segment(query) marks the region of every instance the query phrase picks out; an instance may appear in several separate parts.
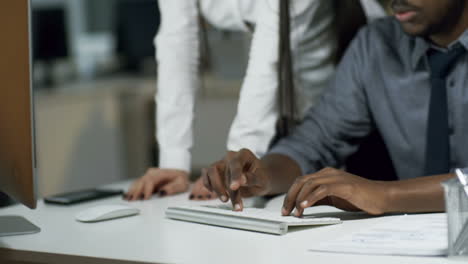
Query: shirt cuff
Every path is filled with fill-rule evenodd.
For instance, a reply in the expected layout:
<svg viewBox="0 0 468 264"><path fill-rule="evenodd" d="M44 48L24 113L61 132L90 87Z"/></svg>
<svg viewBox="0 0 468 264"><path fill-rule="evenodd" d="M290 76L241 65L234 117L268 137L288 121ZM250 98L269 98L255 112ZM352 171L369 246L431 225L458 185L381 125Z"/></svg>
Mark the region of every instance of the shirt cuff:
<svg viewBox="0 0 468 264"><path fill-rule="evenodd" d="M189 151L188 150L180 149L174 150L176 149L171 149L173 150L160 150L159 157L159 168L166 169L173 169L180 170L188 172L190 172L191 164L191 155Z"/></svg>
<svg viewBox="0 0 468 264"><path fill-rule="evenodd" d="M242 147L241 147L236 144L237 145L232 144L228 144L227 149L229 150L227 151L232 151L237 152L241 150L242 149L247 149L251 151L257 158L260 158L265 155L265 151L260 150L259 146L252 144L245 143Z"/></svg>

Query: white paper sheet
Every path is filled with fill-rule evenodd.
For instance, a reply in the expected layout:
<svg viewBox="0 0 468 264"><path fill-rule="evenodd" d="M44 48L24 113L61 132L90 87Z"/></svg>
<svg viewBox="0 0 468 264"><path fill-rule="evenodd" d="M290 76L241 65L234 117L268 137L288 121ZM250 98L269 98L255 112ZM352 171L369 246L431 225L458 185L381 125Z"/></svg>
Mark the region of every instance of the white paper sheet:
<svg viewBox="0 0 468 264"><path fill-rule="evenodd" d="M405 215L396 217L389 217L388 221L383 222L343 237L314 246L309 250L316 251L361 254L390 255L423 256L437 256L446 255L448 242L447 237L447 223L446 214L419 214L417 215Z"/></svg>

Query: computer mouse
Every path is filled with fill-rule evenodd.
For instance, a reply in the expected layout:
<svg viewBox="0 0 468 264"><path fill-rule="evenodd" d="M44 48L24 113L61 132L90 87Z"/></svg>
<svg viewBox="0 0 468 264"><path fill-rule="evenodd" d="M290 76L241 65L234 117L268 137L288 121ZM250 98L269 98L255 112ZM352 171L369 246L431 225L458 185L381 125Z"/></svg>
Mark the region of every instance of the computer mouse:
<svg viewBox="0 0 468 264"><path fill-rule="evenodd" d="M87 209L80 212L75 216L76 220L82 222L95 222L113 219L129 216L135 215L139 214L140 210L129 206L121 205L99 205Z"/></svg>

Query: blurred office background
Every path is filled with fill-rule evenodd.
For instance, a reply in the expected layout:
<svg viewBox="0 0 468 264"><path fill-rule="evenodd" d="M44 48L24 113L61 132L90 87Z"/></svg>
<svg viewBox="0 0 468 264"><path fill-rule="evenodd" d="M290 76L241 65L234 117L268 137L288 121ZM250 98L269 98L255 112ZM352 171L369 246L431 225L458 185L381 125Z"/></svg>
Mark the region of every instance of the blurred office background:
<svg viewBox="0 0 468 264"><path fill-rule="evenodd" d="M32 0L33 13L34 87L35 91L37 148L39 175L38 191L41 197L52 194L88 188L117 181L141 176L148 167L157 165L157 149L155 134L154 107L154 94L156 90L156 67L154 56L153 38L157 31L159 23L157 0ZM200 91L196 111L193 157L194 176L198 176L199 170L223 155L229 126L235 114L237 98L246 63L250 37L242 33L223 32L208 28L208 36L210 49L209 70L204 72L203 87Z"/></svg>

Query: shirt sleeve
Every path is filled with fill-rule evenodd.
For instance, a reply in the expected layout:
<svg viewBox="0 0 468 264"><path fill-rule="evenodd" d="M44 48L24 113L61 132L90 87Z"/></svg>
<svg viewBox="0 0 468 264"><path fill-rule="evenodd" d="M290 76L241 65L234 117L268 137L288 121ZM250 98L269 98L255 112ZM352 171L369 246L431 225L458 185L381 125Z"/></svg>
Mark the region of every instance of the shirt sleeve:
<svg viewBox="0 0 468 264"><path fill-rule="evenodd" d="M227 146L228 150L237 151L242 148L248 148L258 156L264 156L275 133L275 127L278 116L277 95L278 84L277 79L277 74L279 30L278 0L259 0L261 2L251 45L249 61L246 73L240 93L237 112L229 132ZM312 17L317 17L321 1L297 0L292 2L291 15L291 44L292 54L298 50L299 40L306 30L312 30L308 26ZM316 53L324 53L320 49L328 49L327 45L316 45Z"/></svg>
<svg viewBox="0 0 468 264"><path fill-rule="evenodd" d="M159 165L162 168L180 169L186 171L190 171L191 156L190 151L193 144L193 123L195 95L199 85L198 65L199 61L198 14L196 0L160 0L159 5L161 16L161 23L159 31L155 38L156 52L156 58L158 65L157 93L155 97L156 103L156 110L157 137L160 152Z"/></svg>
<svg viewBox="0 0 468 264"><path fill-rule="evenodd" d="M337 70L336 75L322 95L318 104L309 110L304 121L294 132L291 136L283 139L269 152L286 155L295 160L302 170L303 174L313 173L327 166L336 167L342 166L346 158L356 150L362 138L369 134L374 125L367 104L367 99L362 76L367 71L365 60L369 59L366 44L366 28L358 34L351 44Z"/></svg>

